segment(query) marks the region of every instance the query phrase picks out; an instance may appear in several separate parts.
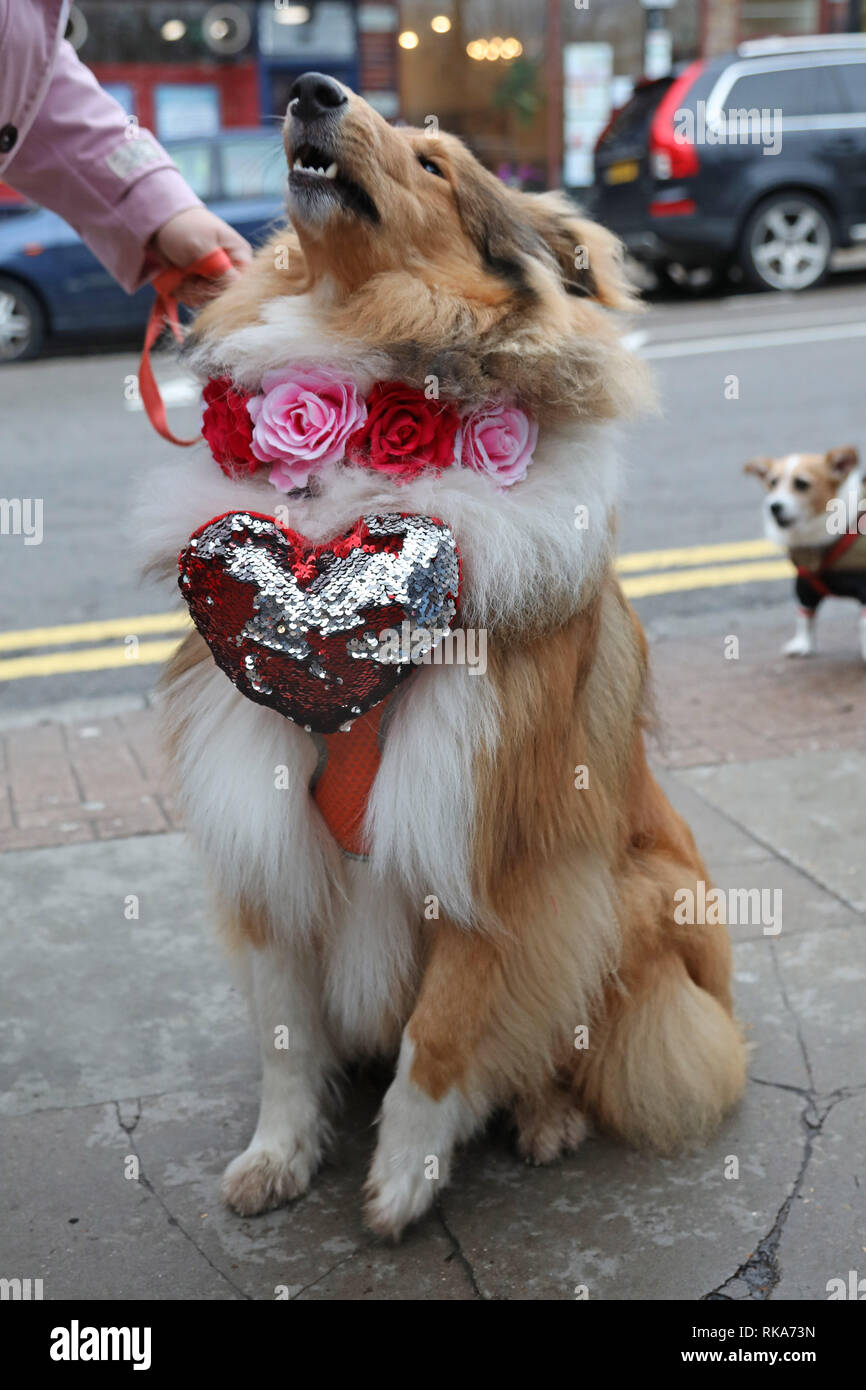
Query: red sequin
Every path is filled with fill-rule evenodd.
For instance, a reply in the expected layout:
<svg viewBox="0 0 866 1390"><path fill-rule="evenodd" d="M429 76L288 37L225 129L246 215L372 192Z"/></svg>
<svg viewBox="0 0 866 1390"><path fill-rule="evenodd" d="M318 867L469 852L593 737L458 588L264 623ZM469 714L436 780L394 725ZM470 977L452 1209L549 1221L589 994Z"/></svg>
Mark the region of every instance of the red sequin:
<svg viewBox="0 0 866 1390"><path fill-rule="evenodd" d="M315 732L331 733L373 707L414 670L403 643L394 658L395 633L446 632L455 621L460 582L459 556L451 529L433 518L392 514L362 518L344 535L317 546L266 516L238 511L215 519L195 532L180 557L180 586L196 625L209 644L216 662L246 697L273 708Z"/></svg>

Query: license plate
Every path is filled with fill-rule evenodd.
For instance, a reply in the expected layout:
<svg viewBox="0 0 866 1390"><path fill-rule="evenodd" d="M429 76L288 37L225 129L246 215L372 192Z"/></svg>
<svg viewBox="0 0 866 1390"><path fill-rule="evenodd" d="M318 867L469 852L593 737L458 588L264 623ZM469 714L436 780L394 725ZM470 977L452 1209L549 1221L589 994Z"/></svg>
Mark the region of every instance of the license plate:
<svg viewBox="0 0 866 1390"><path fill-rule="evenodd" d="M616 162L607 168L605 175L605 181L610 184L620 184L635 181L639 176L639 162L634 160Z"/></svg>

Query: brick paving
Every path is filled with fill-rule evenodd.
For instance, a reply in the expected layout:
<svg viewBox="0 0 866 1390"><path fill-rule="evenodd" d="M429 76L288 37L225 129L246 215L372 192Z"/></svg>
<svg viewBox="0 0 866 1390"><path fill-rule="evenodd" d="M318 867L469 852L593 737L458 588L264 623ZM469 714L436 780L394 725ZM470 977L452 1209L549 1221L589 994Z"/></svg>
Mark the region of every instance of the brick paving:
<svg viewBox="0 0 866 1390"><path fill-rule="evenodd" d="M178 828L159 747L155 710L148 707L93 719L66 721L48 716L37 724L0 729L0 851L41 847L167 831Z"/></svg>
<svg viewBox="0 0 866 1390"><path fill-rule="evenodd" d="M866 750L866 719L864 715L866 668L859 655L855 610L845 604L819 632L820 654L808 659L792 659L781 654L781 644L793 631L793 618L786 610L741 628L737 658L725 658L726 634L722 631L657 638L651 643L658 728L654 759L670 769L784 757L809 752Z"/></svg>
<svg viewBox="0 0 866 1390"><path fill-rule="evenodd" d="M857 651L855 623L840 619L831 624L826 652L807 661L793 661L778 654L788 616L777 611L742 629L737 658L725 657L725 635L716 621L713 631L696 630L652 637L653 672L658 724L651 755L659 766L675 769L786 756L801 752L866 749L866 720L862 716L866 671ZM63 719L63 710L29 725L0 728L0 852L166 832L179 827L160 752L155 709L145 705L102 717Z"/></svg>

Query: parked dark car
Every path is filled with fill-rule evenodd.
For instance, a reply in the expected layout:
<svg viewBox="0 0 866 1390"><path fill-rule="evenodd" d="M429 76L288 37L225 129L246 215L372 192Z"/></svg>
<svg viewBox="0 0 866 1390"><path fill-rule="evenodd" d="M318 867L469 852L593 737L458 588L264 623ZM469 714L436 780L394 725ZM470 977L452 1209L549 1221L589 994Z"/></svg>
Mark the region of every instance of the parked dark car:
<svg viewBox="0 0 866 1390"><path fill-rule="evenodd" d="M707 268L720 277L734 264L754 286L790 291L813 287L827 274L833 249L866 242L866 34L754 41L719 59L696 62L667 78L641 84L599 138L595 158L594 215L622 237L632 255L668 279L678 269Z"/></svg>
<svg viewBox="0 0 866 1390"><path fill-rule="evenodd" d="M48 336L72 335L99 340L111 336L134 335L144 327L154 295L148 286L129 296L111 277L68 224L52 212L26 204L4 201L0 207L0 362L38 356ZM229 130L217 136L165 143L166 147L196 194L215 212L255 244L261 240L284 209L285 162L277 132L258 130Z"/></svg>

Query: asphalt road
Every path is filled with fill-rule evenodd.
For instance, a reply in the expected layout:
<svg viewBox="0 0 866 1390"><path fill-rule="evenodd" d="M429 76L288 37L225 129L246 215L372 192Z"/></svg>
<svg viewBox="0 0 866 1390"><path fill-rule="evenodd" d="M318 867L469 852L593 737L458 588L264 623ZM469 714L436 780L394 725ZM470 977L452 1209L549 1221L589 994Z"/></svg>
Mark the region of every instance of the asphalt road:
<svg viewBox="0 0 866 1390"><path fill-rule="evenodd" d="M853 442L866 454L863 365L866 360L866 273L839 274L822 290L794 296L744 295L697 301L656 303L634 324L635 344L653 363L659 385L660 414L626 430L623 448L630 469L620 517L621 553L641 553L634 572L653 573L670 568L645 552L753 541L761 536L758 485L741 474L744 461L754 454L820 449ZM166 593L139 580L129 550L135 484L162 455L184 467L184 454L156 437L142 412L128 409L124 390L138 363L132 353L68 354L0 370L0 498L44 498L43 543L28 546L21 535L0 535L0 712L65 700L148 690L157 667L128 661L113 669L9 678L9 660L68 647L70 642L14 638L39 628L167 612ZM790 601L788 580L766 578L768 559L758 559L759 578L711 584L697 559L681 558L692 578L679 578L684 587L634 598L648 627L670 627L704 613L715 617ZM176 433L196 433L198 407L190 400L169 407L169 420ZM177 382L180 374L169 358L157 372L164 381ZM746 553L719 551L707 559L741 563ZM122 632L72 647L123 643ZM730 378L738 380L738 396L730 400Z"/></svg>

